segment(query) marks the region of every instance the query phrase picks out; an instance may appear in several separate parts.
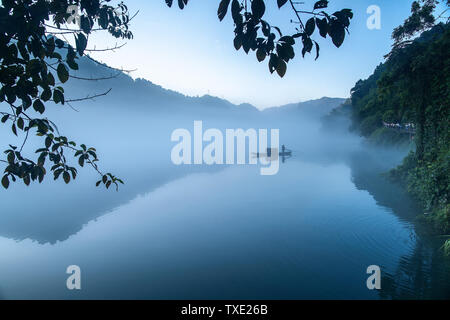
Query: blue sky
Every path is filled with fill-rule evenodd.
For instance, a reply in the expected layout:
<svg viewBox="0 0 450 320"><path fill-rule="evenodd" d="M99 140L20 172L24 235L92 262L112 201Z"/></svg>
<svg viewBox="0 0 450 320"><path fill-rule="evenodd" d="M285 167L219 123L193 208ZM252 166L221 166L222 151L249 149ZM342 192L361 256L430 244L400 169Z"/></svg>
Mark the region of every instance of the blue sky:
<svg viewBox="0 0 450 320"><path fill-rule="evenodd" d="M138 69L131 76L144 78L164 87L192 96L208 94L220 97L235 103L249 102L259 108L264 108L328 96L335 97L348 97L350 90L357 80L368 77L390 49L392 42L390 37L393 29L409 16L411 0L396 1L388 0L330 0L330 11L345 8L352 8L355 14L349 33L342 47L338 49L333 46L330 39L326 40L317 35L316 39L321 45L321 56L316 62L312 54L303 59L301 55L301 46L297 44L297 57L289 63L287 75L282 79L268 72L267 62L258 63L253 53L246 55L242 50L238 52L233 47L233 24L230 14L221 23L216 16L219 0L191 0L188 6L181 12L176 5L169 9L162 0L143 1L125 0L132 13L140 9L139 15L133 20L131 27L135 37L123 48L115 52L93 54L94 57L113 66L128 69ZM265 18L274 25L279 25L285 34L293 34L295 26L288 21L293 18L291 10L286 6L279 10L275 0L266 0L267 11ZM381 7L381 30L369 30L365 24L369 16L366 11L371 4ZM115 44L116 40L103 33L93 37L98 47ZM315 1L306 1L306 8L310 8Z"/></svg>

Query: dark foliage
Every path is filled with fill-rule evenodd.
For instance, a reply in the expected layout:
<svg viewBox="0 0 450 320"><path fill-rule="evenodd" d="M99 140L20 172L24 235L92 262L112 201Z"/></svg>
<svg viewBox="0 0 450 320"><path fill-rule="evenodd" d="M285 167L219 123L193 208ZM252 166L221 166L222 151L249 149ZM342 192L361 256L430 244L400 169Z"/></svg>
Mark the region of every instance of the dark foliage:
<svg viewBox="0 0 450 320"><path fill-rule="evenodd" d="M330 37L335 47L340 47L343 43L346 35L349 31L350 21L353 17L352 9L344 9L331 14L324 11L330 2L325 0L316 1L311 11L300 10L295 6L299 3L291 0L276 0L280 9L286 6L292 9L295 20L290 20L297 25L296 32L291 35L284 35L280 29L263 19L266 12L265 0L220 0L217 15L221 22L230 10L234 25L234 46L236 50L244 50L247 54L251 51L255 52L257 60L261 62L267 59L270 73L276 72L281 77L285 76L287 69L287 63L295 57L295 42L300 42L302 48L301 52L303 57L314 50L318 60L320 52L320 46L313 38L315 31L324 38ZM178 0L179 8L182 9L188 4L188 0ZM173 1L166 0L166 4L171 8ZM302 15L310 16L304 23Z"/></svg>
<svg viewBox="0 0 450 320"><path fill-rule="evenodd" d="M3 188L8 188L11 182L20 179L27 185L32 181L43 181L48 169L52 172L55 180L62 177L66 184L77 177L77 169L69 164L65 155L72 151L80 166L89 164L102 176L97 185L103 183L108 189L113 183L117 187L122 181L110 173L102 174L96 164L98 160L95 148L89 148L82 144L78 148L76 143L61 135L56 125L44 115L49 102L61 105L71 103L66 98L63 86L72 76L69 71L78 69L77 58L92 50L87 48L89 35L95 31L105 30L115 38L132 39L132 34L128 29L129 17L127 7L121 2L116 8L107 4L111 1L87 0L3 0L0 9L0 86L0 107L1 123L10 127L13 134L18 136L21 132L25 137L21 147L11 145L5 152L7 160L2 160L6 165L1 181ZM22 153L28 137L32 132L43 138L43 146L36 151L36 160L26 156ZM61 38L73 34L76 45L74 48ZM52 163L46 169L46 162Z"/></svg>
<svg viewBox="0 0 450 320"><path fill-rule="evenodd" d="M378 67L369 79L358 82L352 92L352 111L354 126L365 136L372 136L382 130L383 122L414 122L416 129L414 140L416 148L404 161L402 165L391 172L391 176L404 183L412 194L421 201L428 215L426 219L431 221L436 231L444 233L450 231L450 207L448 202L450 194L450 132L449 128L450 116L450 31L450 25L438 24L407 45L394 48L385 64ZM388 135L383 138L392 139Z"/></svg>

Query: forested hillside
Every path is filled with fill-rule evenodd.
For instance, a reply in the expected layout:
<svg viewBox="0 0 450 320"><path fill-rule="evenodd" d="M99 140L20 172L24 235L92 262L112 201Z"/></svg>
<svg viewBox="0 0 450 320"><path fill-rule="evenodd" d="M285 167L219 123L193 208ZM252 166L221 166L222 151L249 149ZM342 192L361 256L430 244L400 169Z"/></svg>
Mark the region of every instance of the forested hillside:
<svg viewBox="0 0 450 320"><path fill-rule="evenodd" d="M366 80L358 82L352 90L352 128L376 143L407 143L413 139L414 145L413 151L406 157L402 165L391 172L391 176L405 184L410 192L423 204L426 218L437 232L446 233L450 231L449 193L450 187L450 133L449 129L450 91L450 29L448 24L439 24L429 31L424 32L419 38L393 50L389 55L386 62L378 66L373 75Z"/></svg>

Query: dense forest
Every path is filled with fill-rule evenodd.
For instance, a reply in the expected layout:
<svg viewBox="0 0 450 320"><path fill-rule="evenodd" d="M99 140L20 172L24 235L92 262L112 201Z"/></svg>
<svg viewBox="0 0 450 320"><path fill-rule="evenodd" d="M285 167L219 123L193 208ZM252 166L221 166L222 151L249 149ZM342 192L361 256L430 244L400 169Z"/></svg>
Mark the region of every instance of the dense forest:
<svg viewBox="0 0 450 320"><path fill-rule="evenodd" d="M378 144L412 144L411 153L404 159L403 164L391 171L390 176L406 186L409 192L417 198L424 207L424 219L429 222L435 232L448 235L450 228L450 206L448 201L450 185L450 133L449 129L450 83L450 25L440 23L430 30L422 33L419 37L403 46L394 49L387 57L386 62L378 66L372 75L366 80L359 80L351 92L351 105L352 129L357 131L372 142Z"/></svg>

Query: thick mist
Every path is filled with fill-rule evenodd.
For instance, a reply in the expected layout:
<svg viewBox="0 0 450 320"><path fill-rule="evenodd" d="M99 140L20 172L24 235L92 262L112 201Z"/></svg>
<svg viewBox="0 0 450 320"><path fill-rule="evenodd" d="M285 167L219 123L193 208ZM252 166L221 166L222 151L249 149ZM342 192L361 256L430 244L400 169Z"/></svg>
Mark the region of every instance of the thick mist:
<svg viewBox="0 0 450 320"><path fill-rule="evenodd" d="M123 75L116 79L96 82L73 80L72 87L67 92L74 97L82 97L113 89L107 96L63 106L55 105L48 106L47 117L56 123L61 134L72 140L97 148L100 168L105 172L111 172L123 179L125 183L118 192L95 187L95 183L99 178L96 172L88 166L80 169L75 183L65 185L62 179L54 182L50 173L43 184L33 183L29 188L21 183L12 184L7 192L2 193L2 197L7 196L9 201L3 201L0 219L0 235L20 240L28 238L41 242L63 241L80 230L84 224L141 195L146 194L168 183L193 173L222 171L226 165L174 165L170 157L172 148L177 144L169 140L173 131L180 128L188 129L193 135L194 120L203 121L203 132L209 128L217 128L225 134L225 129L280 129L280 142L293 151L293 156L288 162L308 162L326 166L350 162L353 154L363 150L361 139L345 130L345 120L341 131L331 131L324 127L320 119L345 100L324 98L319 100L260 111L249 105L236 106L226 101L208 96L197 98L187 97L161 88L143 80L134 81ZM386 170L398 162L403 152L388 151L382 161ZM32 156L33 151L40 147L40 138L30 137L24 150ZM3 141L11 141L11 135L2 128ZM22 144L20 139L13 141L17 145ZM254 166L254 170L256 175L258 166ZM74 158L72 164L78 164ZM20 201L24 197L28 201Z"/></svg>
<svg viewBox="0 0 450 320"><path fill-rule="evenodd" d="M65 106L48 106L48 117L58 124L61 136L96 148L101 171L114 173L126 182L118 191L94 187L99 175L88 167L80 168L76 181L67 185L61 180L54 182L50 174L42 184L11 184L9 190L1 192L0 250L10 258L1 265L0 291L5 298L70 298L243 299L376 299L385 297L440 296L447 290L450 276L445 270L417 268L417 260L433 266L435 242L422 240L415 231L413 221L419 210L402 188L391 183L382 174L399 164L408 151L370 146L361 138L349 131L350 120L344 117L335 120L334 125L322 119L346 100L327 98L260 111L251 105L235 105L215 97L188 97L162 88L144 80L133 80L124 74L107 81L73 81L66 90L68 98L90 96L113 89L107 96ZM182 128L193 132L194 121L202 121L204 131L210 128L220 129L225 136L225 129L280 129L280 143L292 151L292 156L279 161L279 173L273 176L260 176L260 165L173 165L170 152L176 143L171 141L172 131ZM365 286L367 265L382 264L390 286L380 294L368 291ZM86 271L87 288L79 293L71 293L63 287L66 266L76 264ZM31 136L24 150L32 154L43 141ZM98 75L97 66L85 61L83 76ZM20 138L16 142L3 126L0 132L6 150L6 141L21 145ZM442 279L432 284L427 281L418 286L416 279ZM396 276L408 272L408 277Z"/></svg>

